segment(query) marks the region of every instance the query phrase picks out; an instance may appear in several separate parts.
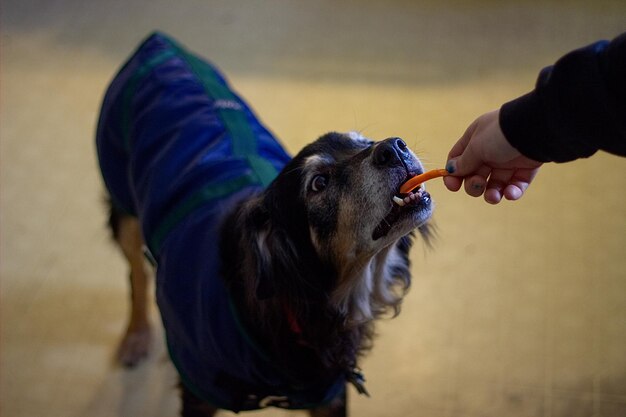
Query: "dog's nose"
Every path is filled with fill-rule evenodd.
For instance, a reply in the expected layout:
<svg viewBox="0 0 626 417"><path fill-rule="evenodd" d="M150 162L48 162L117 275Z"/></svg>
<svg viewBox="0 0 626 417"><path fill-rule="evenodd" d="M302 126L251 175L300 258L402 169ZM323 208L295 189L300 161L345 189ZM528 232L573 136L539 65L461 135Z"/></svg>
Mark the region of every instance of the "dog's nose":
<svg viewBox="0 0 626 417"><path fill-rule="evenodd" d="M397 137L395 138L391 138L381 141L376 147L373 154L373 160L375 165L382 167L391 167L401 165L406 158L410 157L410 152L408 147L402 139Z"/></svg>

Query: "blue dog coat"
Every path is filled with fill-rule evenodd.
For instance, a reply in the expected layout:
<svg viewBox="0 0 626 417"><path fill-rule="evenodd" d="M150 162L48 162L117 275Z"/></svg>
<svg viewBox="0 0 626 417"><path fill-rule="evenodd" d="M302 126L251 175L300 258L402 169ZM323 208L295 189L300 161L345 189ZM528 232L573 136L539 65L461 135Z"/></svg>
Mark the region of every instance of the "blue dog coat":
<svg viewBox="0 0 626 417"><path fill-rule="evenodd" d="M346 378L341 374L331 386L305 386L294 384L274 366L270 357L255 343L242 326L221 277L218 247L221 221L236 203L262 191L290 159L276 139L257 119L248 106L234 93L214 67L186 51L163 34L155 33L143 43L117 74L105 96L97 131L98 156L104 180L116 207L139 218L146 243L157 264L157 300L164 325L169 352L185 386L200 398L220 408L236 411L254 409L269 405L291 408L309 408L330 401L344 389Z"/></svg>

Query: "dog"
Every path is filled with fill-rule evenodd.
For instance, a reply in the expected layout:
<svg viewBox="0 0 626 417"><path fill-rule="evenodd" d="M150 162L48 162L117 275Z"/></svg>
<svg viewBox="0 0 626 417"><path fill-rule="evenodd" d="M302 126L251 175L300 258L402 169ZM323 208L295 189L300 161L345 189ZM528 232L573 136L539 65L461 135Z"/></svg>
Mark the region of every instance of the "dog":
<svg viewBox="0 0 626 417"><path fill-rule="evenodd" d="M138 364L148 353L152 335L147 313L148 275L144 255L156 266L156 294L170 356L181 378L182 416L213 416L220 408L237 412L269 407L310 410L311 416L346 416L346 386L352 383L359 393L367 394L358 361L372 346L375 320L386 315L396 316L411 281L408 254L416 234L428 242L433 204L423 186L404 198L402 206L393 201L404 181L423 172L422 164L401 138L393 137L375 143L355 132L324 134L291 158L214 67L191 53L163 33L153 33L140 46L113 79L104 98L97 131L98 158L111 203L109 221L113 236L129 264L132 305L128 327L119 349L119 360L129 367Z"/></svg>

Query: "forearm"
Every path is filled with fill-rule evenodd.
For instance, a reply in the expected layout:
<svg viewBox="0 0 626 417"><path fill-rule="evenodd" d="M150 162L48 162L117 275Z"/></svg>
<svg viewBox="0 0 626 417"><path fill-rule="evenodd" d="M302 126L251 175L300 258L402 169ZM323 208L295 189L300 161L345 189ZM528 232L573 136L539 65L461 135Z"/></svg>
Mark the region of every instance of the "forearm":
<svg viewBox="0 0 626 417"><path fill-rule="evenodd" d="M535 160L545 162L551 161L562 162L590 156L599 149L626 156L626 33L610 42L601 41L567 54L553 66L545 69L540 73L535 90L502 106L500 114L500 125L508 141L524 155Z"/></svg>

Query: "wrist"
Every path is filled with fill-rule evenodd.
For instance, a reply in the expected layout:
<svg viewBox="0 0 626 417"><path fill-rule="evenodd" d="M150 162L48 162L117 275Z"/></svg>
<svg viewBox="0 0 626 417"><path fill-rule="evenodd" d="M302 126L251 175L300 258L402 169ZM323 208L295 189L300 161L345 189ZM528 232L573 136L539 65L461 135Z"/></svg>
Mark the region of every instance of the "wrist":
<svg viewBox="0 0 626 417"><path fill-rule="evenodd" d="M552 160L549 157L550 152L541 132L546 132L548 129L544 118L540 113L539 109L541 105L535 91L534 91L506 103L501 107L499 115L499 124L504 137L509 145L526 157L541 162L548 162Z"/></svg>

